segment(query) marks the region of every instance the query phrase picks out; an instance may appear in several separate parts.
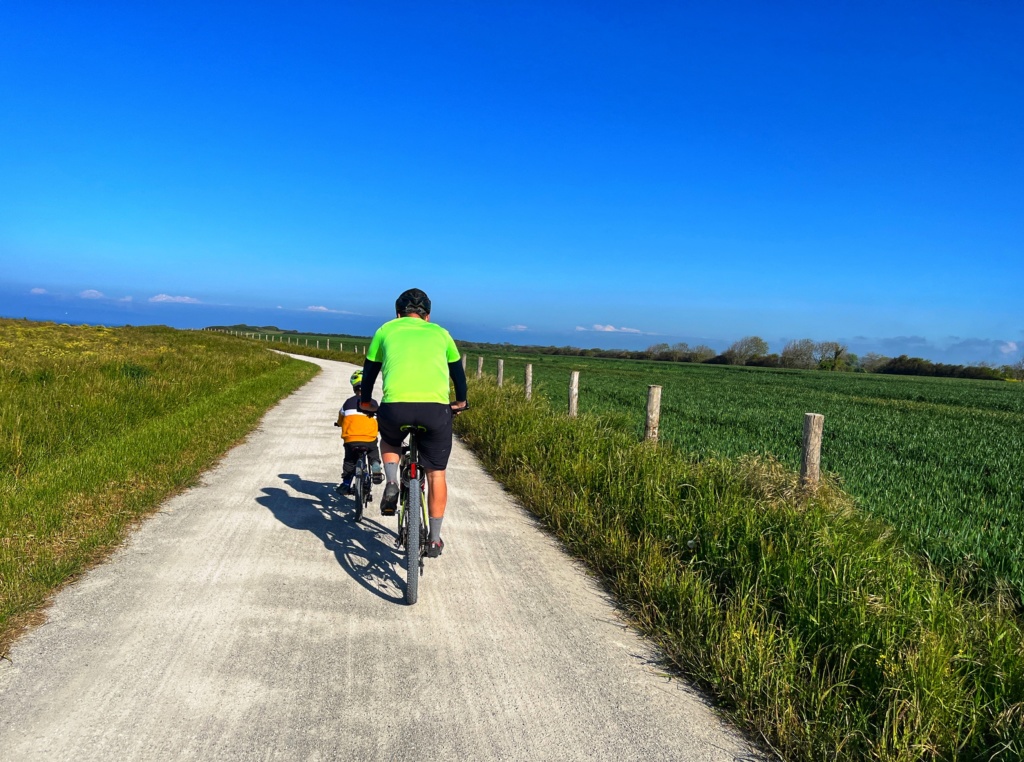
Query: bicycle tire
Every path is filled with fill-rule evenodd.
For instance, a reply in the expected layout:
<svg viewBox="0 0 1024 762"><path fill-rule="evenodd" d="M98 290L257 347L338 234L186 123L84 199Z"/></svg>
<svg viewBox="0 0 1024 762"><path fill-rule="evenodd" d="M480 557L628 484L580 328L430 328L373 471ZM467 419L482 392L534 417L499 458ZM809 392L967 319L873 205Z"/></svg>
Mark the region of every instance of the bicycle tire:
<svg viewBox="0 0 1024 762"><path fill-rule="evenodd" d="M353 481L354 495L356 505L355 514L353 518L354 522L359 523L363 517L364 501L364 492L365 488L363 482L363 477L361 473L357 473Z"/></svg>
<svg viewBox="0 0 1024 762"><path fill-rule="evenodd" d="M407 605L414 605L418 599L418 587L420 572L421 538L420 539L421 519L420 493L417 485L410 483L407 493L407 504L405 508L406 538L406 553L407 583L405 597Z"/></svg>

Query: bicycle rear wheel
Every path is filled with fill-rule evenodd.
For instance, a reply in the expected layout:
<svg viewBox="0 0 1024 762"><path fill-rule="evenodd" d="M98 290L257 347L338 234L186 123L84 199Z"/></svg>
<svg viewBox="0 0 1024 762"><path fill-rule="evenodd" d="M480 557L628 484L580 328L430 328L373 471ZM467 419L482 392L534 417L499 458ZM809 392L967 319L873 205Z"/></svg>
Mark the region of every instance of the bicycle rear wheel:
<svg viewBox="0 0 1024 762"><path fill-rule="evenodd" d="M362 473L357 471L353 480L353 489L356 506L355 513L353 519L356 523L360 522L363 516L365 487Z"/></svg>
<svg viewBox="0 0 1024 762"><path fill-rule="evenodd" d="M421 517L420 494L417 484L410 483L407 495L407 503L405 511L406 535L406 550L407 584L405 598L407 604L412 605L418 601L418 586L420 573L421 541L420 533L421 527Z"/></svg>

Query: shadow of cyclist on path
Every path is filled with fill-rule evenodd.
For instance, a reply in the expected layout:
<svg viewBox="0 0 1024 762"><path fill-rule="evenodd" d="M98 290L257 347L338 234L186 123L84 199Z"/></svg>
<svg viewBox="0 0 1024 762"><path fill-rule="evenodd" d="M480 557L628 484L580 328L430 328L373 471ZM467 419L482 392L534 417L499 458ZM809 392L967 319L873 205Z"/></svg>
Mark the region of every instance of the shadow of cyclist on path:
<svg viewBox="0 0 1024 762"><path fill-rule="evenodd" d="M402 559L395 546L396 535L392 530L366 517L358 524L351 520L355 507L351 498L340 498L334 491L334 484L305 480L295 474L278 474L284 483L294 491L311 497L292 495L287 490L276 487L264 487L262 496L256 498L257 502L270 510L277 519L290 528L309 531L319 538L327 549L333 552L340 566L365 589L386 600L404 604L403 578L400 574Z"/></svg>

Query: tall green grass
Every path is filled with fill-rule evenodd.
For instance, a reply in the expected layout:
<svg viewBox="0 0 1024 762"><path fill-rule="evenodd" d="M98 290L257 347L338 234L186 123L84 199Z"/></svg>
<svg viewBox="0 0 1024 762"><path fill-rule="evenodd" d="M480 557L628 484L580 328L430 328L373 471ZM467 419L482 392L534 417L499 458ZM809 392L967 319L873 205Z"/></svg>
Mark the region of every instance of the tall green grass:
<svg viewBox="0 0 1024 762"><path fill-rule="evenodd" d="M188 485L234 443L251 430L270 406L313 376L318 368L268 351L264 347L213 333L177 331L161 327L113 329L0 320L0 653L54 589L99 558L122 537L131 524L170 495Z"/></svg>
<svg viewBox="0 0 1024 762"><path fill-rule="evenodd" d="M883 523L863 515L835 485L826 482L816 495L802 495L795 472L776 461L761 457L693 459L670 445L645 445L616 421L589 414L571 420L542 398L527 403L518 385L499 388L487 380L471 383L472 411L455 420L460 436L479 454L488 468L603 577L643 630L657 639L674 666L716 695L741 723L757 732L788 760L1020 759L1024 754L1024 639L1009 596L994 595L979 603L961 586L908 550Z"/></svg>

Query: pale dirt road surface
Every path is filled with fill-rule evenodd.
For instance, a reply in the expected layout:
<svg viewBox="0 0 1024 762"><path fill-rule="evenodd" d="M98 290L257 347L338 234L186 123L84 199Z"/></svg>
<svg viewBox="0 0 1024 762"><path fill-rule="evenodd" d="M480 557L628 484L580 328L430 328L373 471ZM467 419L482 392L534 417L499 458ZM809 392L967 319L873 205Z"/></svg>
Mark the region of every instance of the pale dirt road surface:
<svg viewBox="0 0 1024 762"><path fill-rule="evenodd" d="M58 595L46 622L23 638L0 666L0 760L415 760L733 760L757 758L749 745L679 681L661 675L652 649L624 625L601 589L482 469L467 449L457 443L449 470L450 504L443 532L447 546L441 559L428 559L417 606L404 606L402 569L394 545L395 518L381 518L375 502L360 526L350 520L351 505L332 492L340 473L341 443L333 423L353 366L318 360L325 371L269 412L258 429L190 490L166 503L112 558Z"/></svg>

